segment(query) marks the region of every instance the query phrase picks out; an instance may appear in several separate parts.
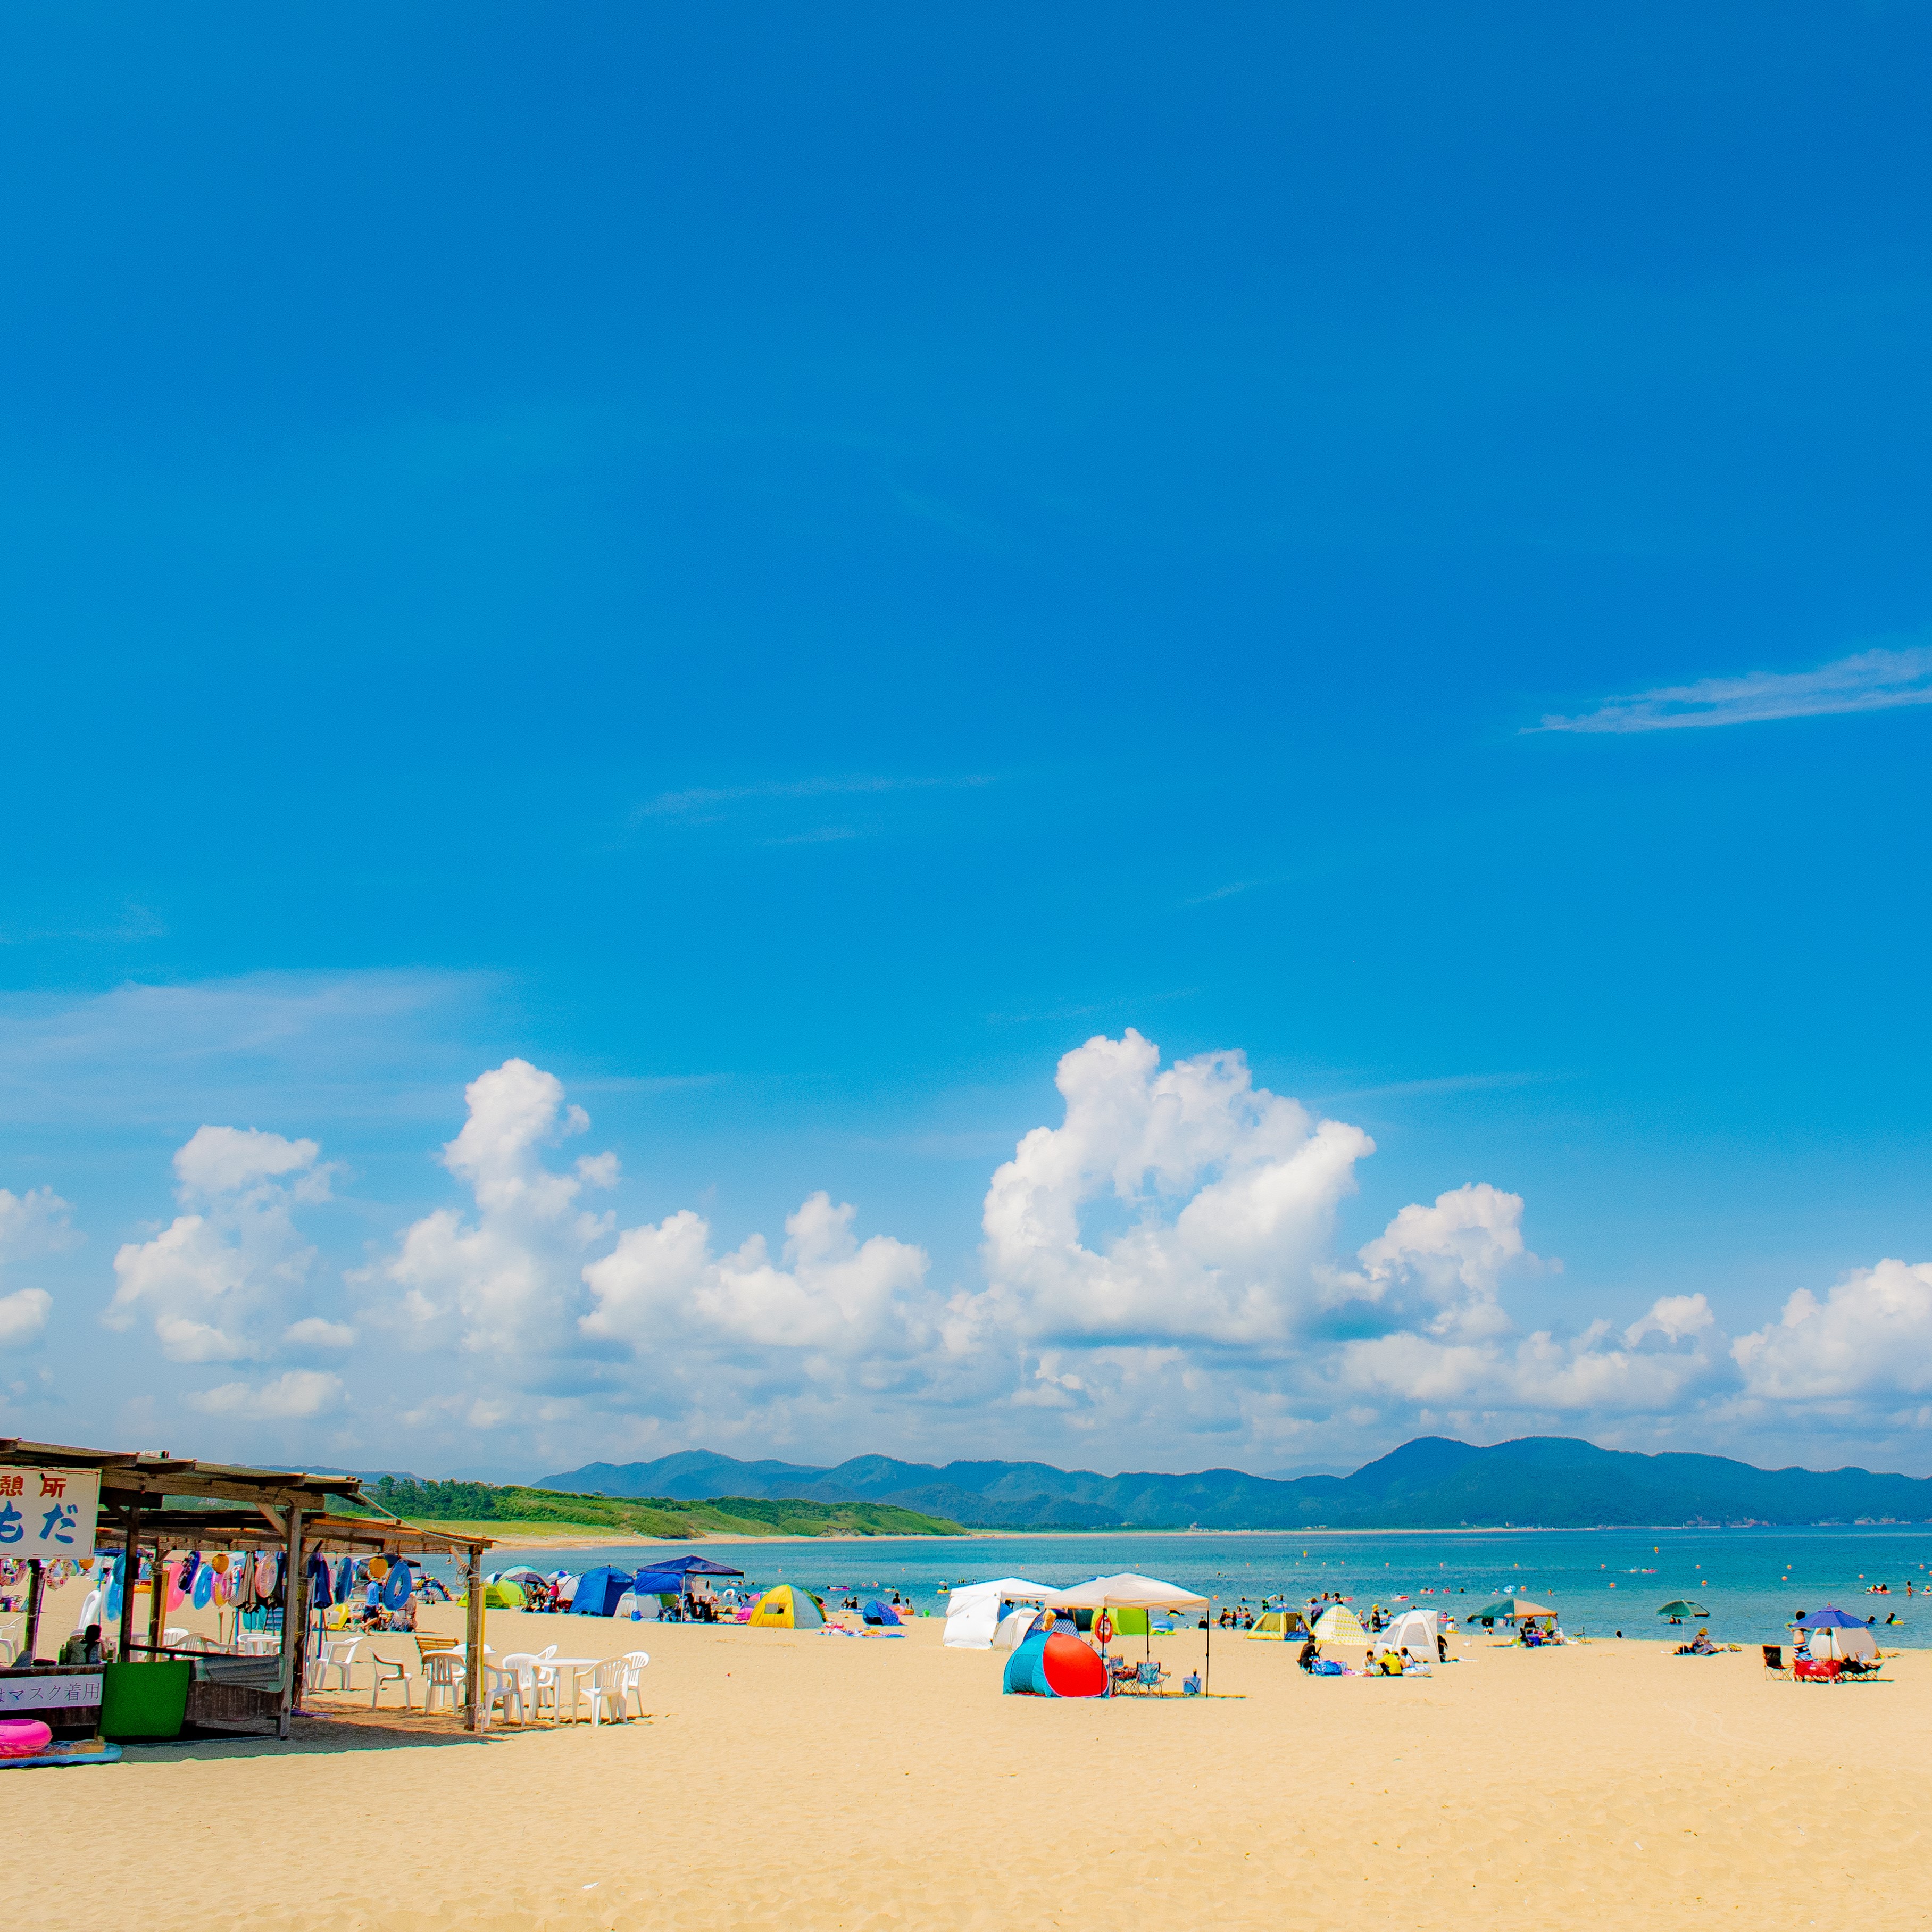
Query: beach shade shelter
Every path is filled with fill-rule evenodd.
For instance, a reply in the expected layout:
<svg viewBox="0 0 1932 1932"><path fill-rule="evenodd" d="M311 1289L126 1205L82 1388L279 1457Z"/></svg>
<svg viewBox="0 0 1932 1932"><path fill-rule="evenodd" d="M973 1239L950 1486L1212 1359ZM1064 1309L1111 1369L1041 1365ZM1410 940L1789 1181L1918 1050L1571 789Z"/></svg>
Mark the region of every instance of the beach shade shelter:
<svg viewBox="0 0 1932 1932"><path fill-rule="evenodd" d="M1367 1646L1370 1638L1354 1613L1346 1604L1333 1604L1318 1618L1312 1633L1318 1642Z"/></svg>
<svg viewBox="0 0 1932 1932"><path fill-rule="evenodd" d="M1011 1604L1040 1605L1054 1596L1055 1586L1042 1586L1020 1577L1008 1577L958 1587L950 1593L943 1641L946 1648L990 1648L1005 1618L1004 1606Z"/></svg>
<svg viewBox="0 0 1932 1932"><path fill-rule="evenodd" d="M136 1590L118 1592L117 1669L138 1668L136 1658L188 1662L191 1668L184 1720L202 1731L249 1732L268 1725L285 1738L304 1695L311 1612L319 1608L312 1557L382 1559L388 1569L411 1555L453 1560L469 1578L468 1640L479 1654L484 1632L482 1563L490 1539L428 1530L387 1514L367 1515L359 1478L214 1463L171 1454L104 1451L0 1437L0 1474L20 1478L40 1508L28 1520L37 1528L56 1503L62 1514L61 1555L118 1556L129 1574L147 1558L154 1576L166 1579L170 1554L220 1550L278 1567L286 1592L279 1653L262 1659L170 1652L164 1640L168 1588L150 1589L145 1642L135 1630ZM30 1574L26 1632L29 1657L36 1649L42 1582L37 1557ZM464 1711L466 1728L481 1729L481 1673L471 1682ZM101 1666L80 1666L104 1684ZM48 1665L40 1675L58 1675L65 1666ZM224 1564L224 1584L240 1570Z"/></svg>
<svg viewBox="0 0 1932 1932"><path fill-rule="evenodd" d="M580 1579L570 1606L572 1615L614 1616L619 1600L632 1587L630 1574L605 1566L586 1571Z"/></svg>
<svg viewBox="0 0 1932 1932"><path fill-rule="evenodd" d="M1678 1599L1672 1601L1660 1607L1658 1615L1678 1622L1686 1618L1707 1618L1710 1614L1707 1609L1693 1604L1686 1600Z"/></svg>
<svg viewBox="0 0 1932 1932"><path fill-rule="evenodd" d="M868 1625L884 1627L898 1627L902 1620L896 1611L890 1605L880 1600L874 1599L864 1603L861 1612L863 1622Z"/></svg>
<svg viewBox="0 0 1932 1932"><path fill-rule="evenodd" d="M1433 1664L1439 1656L1437 1640L1438 1619L1436 1612L1412 1609L1394 1621L1387 1634L1387 1644L1400 1652Z"/></svg>
<svg viewBox="0 0 1932 1932"><path fill-rule="evenodd" d="M812 1629L823 1628L826 1620L816 1600L805 1589L790 1586L778 1586L764 1593L748 1622L750 1627L773 1628Z"/></svg>
<svg viewBox="0 0 1932 1932"><path fill-rule="evenodd" d="M1244 1634L1250 1640L1282 1641L1306 1634L1307 1627L1300 1613L1289 1609L1265 1611L1256 1618L1254 1627Z"/></svg>

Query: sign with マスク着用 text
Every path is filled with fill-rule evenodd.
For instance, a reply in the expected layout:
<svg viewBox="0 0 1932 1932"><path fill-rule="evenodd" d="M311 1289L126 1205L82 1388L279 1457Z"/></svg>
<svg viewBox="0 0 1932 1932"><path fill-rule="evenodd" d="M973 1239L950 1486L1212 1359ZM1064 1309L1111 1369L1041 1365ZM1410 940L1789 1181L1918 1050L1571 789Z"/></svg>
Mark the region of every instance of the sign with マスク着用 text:
<svg viewBox="0 0 1932 1932"><path fill-rule="evenodd" d="M104 1676L98 1672L92 1674L67 1674L0 1678L0 1717L23 1711L74 1708L82 1710L101 1704Z"/></svg>
<svg viewBox="0 0 1932 1932"><path fill-rule="evenodd" d="M94 1553L100 1478L97 1471L0 1466L0 1558L88 1557Z"/></svg>

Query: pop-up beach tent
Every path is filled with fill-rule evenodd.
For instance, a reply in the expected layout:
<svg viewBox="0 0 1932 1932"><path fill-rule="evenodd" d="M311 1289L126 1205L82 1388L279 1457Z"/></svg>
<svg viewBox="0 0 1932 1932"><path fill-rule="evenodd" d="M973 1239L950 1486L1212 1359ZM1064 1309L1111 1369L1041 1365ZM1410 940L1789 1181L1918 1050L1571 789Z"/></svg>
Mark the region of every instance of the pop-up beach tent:
<svg viewBox="0 0 1932 1932"><path fill-rule="evenodd" d="M901 1618L893 1607L880 1600L874 1599L864 1603L861 1612L863 1622L867 1624L883 1627L898 1627L901 1622Z"/></svg>
<svg viewBox="0 0 1932 1932"><path fill-rule="evenodd" d="M943 1642L949 1648L989 1648L1001 1624L1003 1606L1011 1604L1040 1605L1053 1598L1055 1587L1040 1585L1016 1576L961 1586L950 1593Z"/></svg>
<svg viewBox="0 0 1932 1932"><path fill-rule="evenodd" d="M1285 1641L1294 1637L1305 1636L1308 1628L1300 1613L1293 1610L1265 1610L1256 1618L1254 1627L1244 1634L1249 1640Z"/></svg>
<svg viewBox="0 0 1932 1932"><path fill-rule="evenodd" d="M1343 1604L1332 1604L1317 1620L1312 1633L1318 1642L1367 1646L1369 1636L1353 1611Z"/></svg>
<svg viewBox="0 0 1932 1932"><path fill-rule="evenodd" d="M1437 1640L1437 1613L1418 1609L1406 1612L1393 1623L1385 1636L1388 1645L1398 1652L1432 1664L1437 1661L1439 1654Z"/></svg>
<svg viewBox="0 0 1932 1932"><path fill-rule="evenodd" d="M586 1571L579 1580L570 1606L572 1614L609 1616L615 1614L620 1599L630 1589L631 1579L628 1573L605 1566Z"/></svg>
<svg viewBox="0 0 1932 1932"><path fill-rule="evenodd" d="M1077 1699L1110 1695L1111 1679L1102 1658L1075 1636L1042 1630L1028 1635L1010 1657L1003 1673L1002 1694Z"/></svg>
<svg viewBox="0 0 1932 1932"><path fill-rule="evenodd" d="M750 1627L802 1629L823 1628L826 1620L818 1604L806 1590L793 1586L780 1585L766 1592L758 1603L748 1621Z"/></svg>

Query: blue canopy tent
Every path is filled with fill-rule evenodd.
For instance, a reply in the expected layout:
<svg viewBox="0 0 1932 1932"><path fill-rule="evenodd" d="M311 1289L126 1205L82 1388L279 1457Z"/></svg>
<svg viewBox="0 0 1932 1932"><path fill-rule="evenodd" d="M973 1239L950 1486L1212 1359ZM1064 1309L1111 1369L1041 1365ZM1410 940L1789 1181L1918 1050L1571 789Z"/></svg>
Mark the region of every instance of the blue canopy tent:
<svg viewBox="0 0 1932 1932"><path fill-rule="evenodd" d="M682 1598L688 1593L690 1578L698 1575L742 1576L746 1574L740 1570L699 1556L685 1556L656 1562L638 1570L629 1587L640 1598L653 1595Z"/></svg>
<svg viewBox="0 0 1932 1932"><path fill-rule="evenodd" d="M619 1600L632 1586L628 1574L605 1566L587 1571L580 1579L570 1607L573 1614L614 1616Z"/></svg>
<svg viewBox="0 0 1932 1932"><path fill-rule="evenodd" d="M692 1575L742 1576L746 1573L738 1569L699 1556L686 1556L650 1564L638 1571L632 1587L639 1593L680 1592L684 1587L684 1579Z"/></svg>

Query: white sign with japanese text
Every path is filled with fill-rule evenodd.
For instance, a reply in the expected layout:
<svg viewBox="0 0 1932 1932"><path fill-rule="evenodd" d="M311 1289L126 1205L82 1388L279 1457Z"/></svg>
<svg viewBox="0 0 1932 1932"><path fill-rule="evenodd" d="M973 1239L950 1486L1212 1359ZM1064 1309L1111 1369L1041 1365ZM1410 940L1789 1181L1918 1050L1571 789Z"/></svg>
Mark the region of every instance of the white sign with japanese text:
<svg viewBox="0 0 1932 1932"><path fill-rule="evenodd" d="M103 1676L96 1673L10 1678L0 1676L0 1717L20 1711L98 1707L102 1702Z"/></svg>
<svg viewBox="0 0 1932 1932"><path fill-rule="evenodd" d="M0 1557L14 1558L89 1556L94 1553L100 1479L97 1471L0 1466Z"/></svg>

